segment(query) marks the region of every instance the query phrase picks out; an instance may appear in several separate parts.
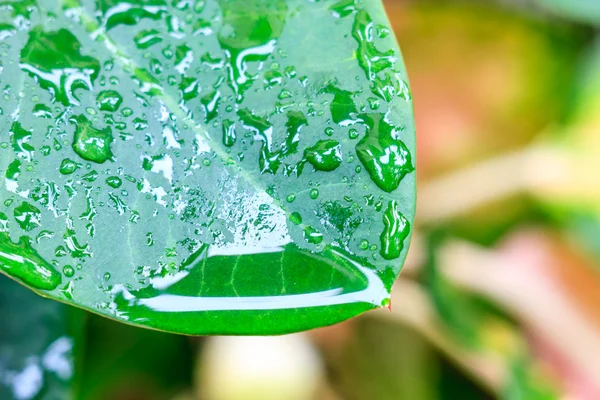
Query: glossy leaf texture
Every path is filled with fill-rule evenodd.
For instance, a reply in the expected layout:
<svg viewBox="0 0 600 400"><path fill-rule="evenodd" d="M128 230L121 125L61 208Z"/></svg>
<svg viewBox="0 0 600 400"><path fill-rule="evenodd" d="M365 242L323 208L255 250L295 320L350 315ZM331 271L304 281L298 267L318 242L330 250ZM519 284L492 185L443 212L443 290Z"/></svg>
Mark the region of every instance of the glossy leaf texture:
<svg viewBox="0 0 600 400"><path fill-rule="evenodd" d="M0 276L0 311L3 321L3 327L0 333L0 398L7 400L39 400L68 399L72 398L72 385L74 373L74 349L75 340L73 327L77 324L79 314L71 314L72 309L60 303L43 298L28 290L4 276Z"/></svg>
<svg viewBox="0 0 600 400"><path fill-rule="evenodd" d="M415 204L415 140L411 98L402 61L381 3L376 1L240 0L203 1L181 0L1 0L0 114L0 270L41 294L127 323L185 334L279 334L332 324L388 303L391 285L399 273L408 248Z"/></svg>

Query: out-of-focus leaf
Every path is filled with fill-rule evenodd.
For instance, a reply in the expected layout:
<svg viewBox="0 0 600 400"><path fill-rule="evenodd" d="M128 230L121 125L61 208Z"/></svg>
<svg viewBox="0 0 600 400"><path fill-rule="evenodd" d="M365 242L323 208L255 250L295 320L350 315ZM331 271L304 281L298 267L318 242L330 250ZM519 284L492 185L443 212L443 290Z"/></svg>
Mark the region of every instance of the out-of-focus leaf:
<svg viewBox="0 0 600 400"><path fill-rule="evenodd" d="M438 230L428 234L427 261L425 265L423 277L429 294L439 316L444 322L448 330L464 345L468 347L476 348L482 345L482 334L481 329L488 320L490 310L483 307L482 303L468 293L462 290L447 279L439 269L439 249L449 237L447 232Z"/></svg>
<svg viewBox="0 0 600 400"><path fill-rule="evenodd" d="M594 177L592 172L600 168L600 161L597 156L600 152L600 136L597 132L600 128L600 40L587 53L580 66L580 72L569 117L563 126L558 130L558 134L544 139L548 147L545 157L540 157L539 174L548 177L548 185L540 185L536 193L548 203L558 206L563 205L568 212L571 207L596 212L600 217L600 181Z"/></svg>
<svg viewBox="0 0 600 400"><path fill-rule="evenodd" d="M556 388L551 388L545 380L535 376L535 366L531 358L531 352L524 337L520 336L515 324L505 311L493 303L480 293L471 292L453 282L441 269L453 263L453 257L460 257L449 247L445 246L451 238L441 230L430 234L429 262L425 270L425 277L432 301L445 325L446 331L460 341L465 348L493 354L503 360L507 372L504 385L507 394L524 397L504 397L508 399L518 398L529 399L556 399ZM485 262L480 268L486 268ZM540 397L527 397L528 395Z"/></svg>
<svg viewBox="0 0 600 400"><path fill-rule="evenodd" d="M539 232L526 231L512 234L499 249L492 251L479 248L470 244L457 242L446 245L443 266L444 274L456 284L489 298L510 313L528 333L527 341L533 349L533 354L541 354L535 360L545 359L550 362L545 366L563 379L555 381L557 387L587 398L597 398L600 390L600 364L594 355L600 351L597 304L599 277L585 265L585 260L564 251L561 246ZM549 386L548 376L543 377L536 363L529 363L532 370L523 375L534 379L529 384L539 384L541 388ZM516 343L523 348L522 352L506 352L502 354L514 354L508 361L515 362L524 358L531 359L522 339ZM540 353L541 346L548 349Z"/></svg>
<svg viewBox="0 0 600 400"><path fill-rule="evenodd" d="M531 360L524 358L517 358L511 363L510 374L510 379L508 384L502 394L501 398L508 400L559 400L560 398L555 389L551 387L539 377L534 376L531 366Z"/></svg>
<svg viewBox="0 0 600 400"><path fill-rule="evenodd" d="M452 363L440 354L437 358L439 363L438 370L439 381L436 386L438 395L435 399L442 400L491 400L495 398L492 394L486 393L478 384L467 377Z"/></svg>
<svg viewBox="0 0 600 400"><path fill-rule="evenodd" d="M85 332L87 339L85 345L81 350L82 355L78 380L79 390L77 400L131 400L169 400L184 389L191 388L192 382L193 361L195 350L190 338L151 330L141 329L89 314L87 319Z"/></svg>
<svg viewBox="0 0 600 400"><path fill-rule="evenodd" d="M232 0L188 1L146 0L27 0L1 3L0 104L0 181L0 271L47 296L132 324L185 334L271 334L291 332L332 324L388 303L392 283L398 275L407 252L415 206L415 137L411 95L399 50L380 1Z"/></svg>
<svg viewBox="0 0 600 400"><path fill-rule="evenodd" d="M588 24L596 25L600 25L600 3L596 0L536 0L541 4L547 7L555 13L563 17Z"/></svg>
<svg viewBox="0 0 600 400"><path fill-rule="evenodd" d="M542 138L546 155L531 163L533 167L529 174L548 178L533 188L535 194L561 224L576 235L579 242L595 253L600 254L600 243L598 243L598 231L600 227L600 181L595 176L594 171L600 170L600 134L600 61L600 39L585 53L581 63L569 115L564 124L557 129L554 135Z"/></svg>
<svg viewBox="0 0 600 400"><path fill-rule="evenodd" d="M438 352L424 336L407 325L399 324L392 318L362 318L356 320L347 338L340 347L332 350L328 348L324 349L332 384L342 399L353 400L367 400L371 399L392 400L402 399L439 400L471 399L476 400L491 399L492 396ZM331 335L336 335L337 331L332 331ZM385 315L390 313L382 310Z"/></svg>
<svg viewBox="0 0 600 400"><path fill-rule="evenodd" d="M73 349L75 340L73 333L80 330L80 326L70 328L71 323L75 324L80 312L57 302L39 296L6 277L0 276L0 315L2 319L2 327L0 331L0 400L66 400L75 399L72 388L74 377L74 360Z"/></svg>
<svg viewBox="0 0 600 400"><path fill-rule="evenodd" d="M435 352L422 336L411 330L397 324L380 320L358 319L349 337L338 351L330 352L325 351L325 357L331 372L330 378L333 386L344 400L361 400L376 399L385 400L408 399L432 400L437 398L435 384L438 378Z"/></svg>

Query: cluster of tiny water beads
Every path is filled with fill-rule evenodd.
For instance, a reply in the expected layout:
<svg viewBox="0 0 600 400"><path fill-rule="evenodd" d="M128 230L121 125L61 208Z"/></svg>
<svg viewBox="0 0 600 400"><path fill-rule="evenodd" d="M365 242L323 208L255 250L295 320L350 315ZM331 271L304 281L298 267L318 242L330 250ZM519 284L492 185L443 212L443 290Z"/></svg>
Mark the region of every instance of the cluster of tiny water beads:
<svg viewBox="0 0 600 400"><path fill-rule="evenodd" d="M397 194L402 185L414 185L414 165L407 142L413 133L411 117L408 91L394 49L379 50L390 30L373 22L364 1L346 0L324 4L305 1L125 1L0 1L0 172L4 177L0 191L0 266L4 272L36 289L121 318L130 317L114 300L147 290L146 296L156 296L187 277L201 280L195 296L243 296L241 285L236 286L240 257L245 254L274 253L279 264L290 250L322 255L333 249L375 271L388 289L400 266L391 262L402 256L413 213L410 195L402 202ZM339 65L328 64L327 43L321 43L325 63L308 56L301 40L314 25L348 27L345 36L329 39L344 44L336 53ZM223 257L235 258L224 281L206 276L212 256L224 265ZM264 288L264 295L295 293L282 264L277 283ZM303 12L311 15L309 26L301 26ZM201 262L202 274L192 273ZM320 290L330 289L328 280Z"/></svg>

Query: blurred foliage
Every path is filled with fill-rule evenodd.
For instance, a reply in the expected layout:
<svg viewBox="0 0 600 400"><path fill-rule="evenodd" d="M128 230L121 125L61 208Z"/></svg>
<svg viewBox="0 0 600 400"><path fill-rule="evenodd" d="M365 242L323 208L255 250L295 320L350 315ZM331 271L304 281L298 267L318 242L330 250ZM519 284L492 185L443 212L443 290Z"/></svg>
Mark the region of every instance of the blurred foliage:
<svg viewBox="0 0 600 400"><path fill-rule="evenodd" d="M593 0L498 0L494 1L388 0L385 6L405 56L415 103L418 138L419 211L409 258L394 293L392 311L384 310L300 337L299 341L317 349L326 371L322 382L314 380L322 371L302 375L297 355L304 345L279 355L296 368L296 384L321 385L311 400L427 400L431 399L590 400L600 399L600 294L600 180L596 175L600 168L600 2ZM208 349L214 360L220 356L213 342L138 329L87 314L83 330L73 331L69 322L84 315L78 311L67 315L63 306L41 299L5 279L0 281L0 306L8 328L0 332L0 399L12 389L10 376L43 359L49 345L59 337L72 337L76 370L74 400L222 400L205 396L203 386L209 378L241 387L250 377L270 383L277 378L267 367L270 345L260 341L265 357L256 357L262 348L253 349L250 360L240 358L214 375L204 371L212 366L197 354ZM42 367L45 388L36 399L69 399L66 382ZM470 201L468 208L453 203L465 199ZM15 323L15 308L25 318ZM337 5L351 8L352 0ZM278 384L290 382L289 375ZM310 375L312 382L300 381ZM456 186L439 184L459 182Z"/></svg>
<svg viewBox="0 0 600 400"><path fill-rule="evenodd" d="M59 303L41 297L5 276L0 276L0 315L2 315L2 327L0 331L0 399L30 399L34 398L55 399L68 399L73 393L73 343L80 337L77 328L83 317L83 313Z"/></svg>
<svg viewBox="0 0 600 400"><path fill-rule="evenodd" d="M537 0L543 5L547 7L559 16L572 19L583 23L595 25L600 25L600 3L595 0Z"/></svg>
<svg viewBox="0 0 600 400"><path fill-rule="evenodd" d="M384 400L405 399L483 399L490 398L481 387L456 371L450 362L415 331L400 325L381 321L376 324L371 320L366 318L357 321L350 338L335 352L324 350L331 372L333 385L339 390L343 399L380 399Z"/></svg>
<svg viewBox="0 0 600 400"><path fill-rule="evenodd" d="M78 399L87 400L133 400L137 399L158 400L167 400L191 385L194 349L190 338L151 330L141 329L89 314L85 324L86 341L80 344L81 348L78 382L79 386Z"/></svg>

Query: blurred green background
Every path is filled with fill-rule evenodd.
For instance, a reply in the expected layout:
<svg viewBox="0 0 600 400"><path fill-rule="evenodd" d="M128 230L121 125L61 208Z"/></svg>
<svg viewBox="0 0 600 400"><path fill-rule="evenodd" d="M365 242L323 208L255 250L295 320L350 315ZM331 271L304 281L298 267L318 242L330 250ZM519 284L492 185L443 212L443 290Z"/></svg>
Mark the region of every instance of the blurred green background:
<svg viewBox="0 0 600 400"><path fill-rule="evenodd" d="M278 400L583 399L600 399L600 0L402 0L386 0L385 5L406 61L414 99L418 141L418 215L408 261L395 287L392 309L372 312L339 325L302 334L268 338L221 337L191 338L133 328L43 300L2 278L1 307L9 309L11 301L33 308L56 307L86 329L69 329L47 320L43 332L30 320L29 349L11 348L13 353L38 349L23 365L0 365L0 397L101 400ZM0 338L7 340L20 333L18 318L5 311ZM64 362L74 341L75 372ZM0 354L0 358L19 358L12 354Z"/></svg>

